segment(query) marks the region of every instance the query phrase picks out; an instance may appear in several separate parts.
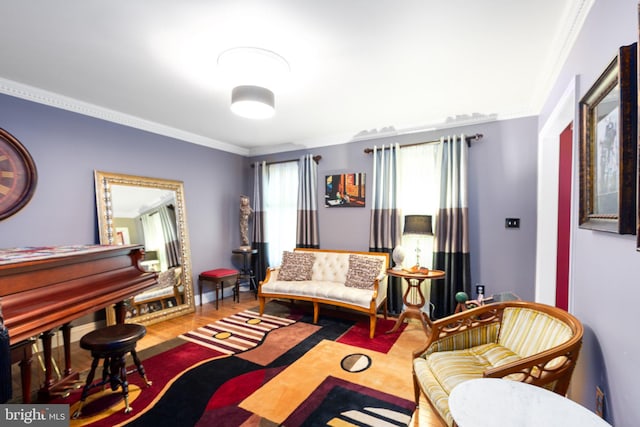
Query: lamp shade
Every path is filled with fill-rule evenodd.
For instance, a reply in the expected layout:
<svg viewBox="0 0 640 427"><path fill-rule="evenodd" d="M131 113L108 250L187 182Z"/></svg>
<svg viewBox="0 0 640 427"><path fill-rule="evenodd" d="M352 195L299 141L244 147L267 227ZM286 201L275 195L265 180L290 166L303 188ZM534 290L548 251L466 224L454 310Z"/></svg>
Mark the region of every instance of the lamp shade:
<svg viewBox="0 0 640 427"><path fill-rule="evenodd" d="M406 215L403 233L404 234L433 235L432 226L432 215Z"/></svg>
<svg viewBox="0 0 640 427"><path fill-rule="evenodd" d="M236 114L245 118L258 119L265 119L274 115L275 109L274 93L270 90L260 86L244 85L235 87L232 91L231 102L231 110Z"/></svg>

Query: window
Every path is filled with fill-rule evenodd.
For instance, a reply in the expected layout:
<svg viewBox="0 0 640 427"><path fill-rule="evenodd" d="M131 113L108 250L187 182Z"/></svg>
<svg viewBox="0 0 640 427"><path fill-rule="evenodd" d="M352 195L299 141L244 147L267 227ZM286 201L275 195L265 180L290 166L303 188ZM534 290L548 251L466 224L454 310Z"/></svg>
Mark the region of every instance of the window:
<svg viewBox="0 0 640 427"><path fill-rule="evenodd" d="M439 201L437 185L437 160L438 144L432 143L401 148L399 152L398 197L398 206L401 208L404 222L404 215L433 215L432 223L435 228L435 215ZM401 245L405 248L406 254L404 262L405 267L416 265L416 248L419 248L420 264L425 267L432 268L433 236L410 236L402 236Z"/></svg>
<svg viewBox="0 0 640 427"><path fill-rule="evenodd" d="M298 161L279 163L267 165L267 185L265 205L266 213L266 228L268 232L269 249L268 254L269 265L275 266L281 264L283 251L295 249L296 239L298 182Z"/></svg>

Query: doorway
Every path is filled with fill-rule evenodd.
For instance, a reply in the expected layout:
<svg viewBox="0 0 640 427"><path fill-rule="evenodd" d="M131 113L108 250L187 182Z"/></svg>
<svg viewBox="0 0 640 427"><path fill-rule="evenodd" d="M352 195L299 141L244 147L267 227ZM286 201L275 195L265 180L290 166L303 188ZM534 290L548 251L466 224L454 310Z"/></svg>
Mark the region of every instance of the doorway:
<svg viewBox="0 0 640 427"><path fill-rule="evenodd" d="M568 86L539 132L538 147L537 229L536 240L536 260L535 301L556 306L558 275L562 277L565 304L570 307L572 302L571 287L571 256L572 230L577 229L577 215L571 215L578 208L573 193L572 183L575 178L576 168L573 164L576 155L572 152L576 145L572 143L574 137L573 132L564 136L569 142L563 147L570 152L563 155L563 162L569 162L571 168L563 167L565 183L563 187L567 193L561 198L568 206L559 207L561 200L560 191L561 149L560 136L567 128L567 123L577 123L576 110L578 103L578 76L574 76ZM562 244L558 239L565 239ZM564 252L560 255L559 247ZM560 219L561 212L565 215Z"/></svg>

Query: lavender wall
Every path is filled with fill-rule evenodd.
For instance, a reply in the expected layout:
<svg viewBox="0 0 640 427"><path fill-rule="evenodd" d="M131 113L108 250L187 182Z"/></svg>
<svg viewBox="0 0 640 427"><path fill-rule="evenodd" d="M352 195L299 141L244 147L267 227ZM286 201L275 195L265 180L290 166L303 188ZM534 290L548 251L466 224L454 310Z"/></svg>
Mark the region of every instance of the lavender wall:
<svg viewBox="0 0 640 427"><path fill-rule="evenodd" d="M471 134L482 133L485 137L471 146L469 160L469 210L472 275L472 282L485 284L487 293L514 291L525 300L534 300L536 217L537 117L523 118L448 129L444 132L428 132L372 141L362 141L312 149L307 152L323 156L318 166L320 201L324 193L324 179L326 175L356 172L365 172L368 186L372 176L372 159L370 154L364 154L364 148L397 142L401 144L434 140L445 134ZM330 249L369 250L370 198L365 208L327 208L319 205L320 247ZM273 161L299 158L306 150L252 158L245 165L246 174L250 175L253 170L249 166L252 161ZM521 229L505 229L504 222L506 217L521 217ZM248 194L254 194L249 186Z"/></svg>
<svg viewBox="0 0 640 427"><path fill-rule="evenodd" d="M631 427L640 425L640 391L636 369L640 352L640 343L634 330L637 321L634 304L640 272L640 254L636 250L636 237L580 229L574 226L572 230L572 244L571 289L572 311L584 324L586 330L583 347L571 390L571 397L591 409L595 409L595 387L599 386L605 393L605 418L612 424ZM539 124L543 126L573 76L579 75L579 97L582 97L616 54L620 46L630 44L638 40L638 4L636 0L596 0L572 51L561 72L540 116ZM574 213L578 210L577 192L572 201ZM578 177L575 173L573 184L575 190L579 188ZM573 167L578 168L577 159Z"/></svg>
<svg viewBox="0 0 640 427"><path fill-rule="evenodd" d="M38 169L38 185L34 196L29 204L14 216L0 222L0 247L98 243L93 171L97 170L184 181L186 208L192 255L192 266L195 273L216 267L231 266L231 250L240 244L238 229L237 209L244 182L243 157L201 146L182 142L169 138L11 97L0 94L0 126L16 137L31 153Z"/></svg>

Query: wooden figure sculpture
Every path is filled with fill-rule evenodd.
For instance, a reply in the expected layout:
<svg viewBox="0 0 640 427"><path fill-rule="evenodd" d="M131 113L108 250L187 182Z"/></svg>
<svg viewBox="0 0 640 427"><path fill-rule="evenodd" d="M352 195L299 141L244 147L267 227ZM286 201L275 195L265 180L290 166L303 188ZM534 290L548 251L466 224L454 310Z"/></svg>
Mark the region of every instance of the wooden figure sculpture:
<svg viewBox="0 0 640 427"><path fill-rule="evenodd" d="M251 249L250 243L248 235L248 231L249 219L253 212L253 210L250 205L249 197L241 194L240 201L240 234L242 243L239 249L247 250Z"/></svg>

